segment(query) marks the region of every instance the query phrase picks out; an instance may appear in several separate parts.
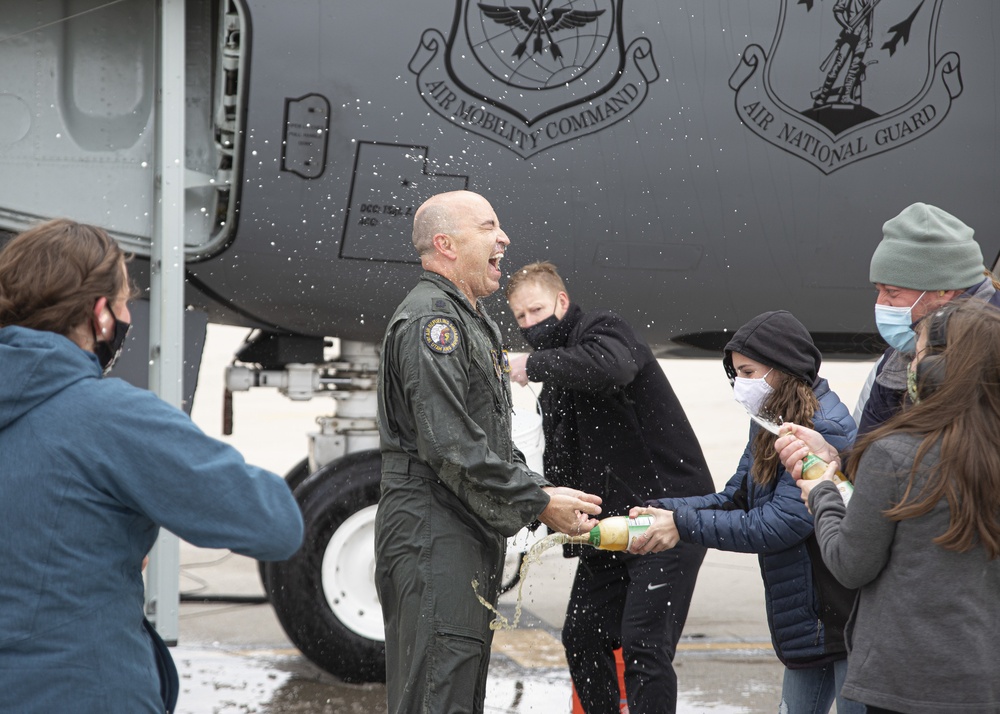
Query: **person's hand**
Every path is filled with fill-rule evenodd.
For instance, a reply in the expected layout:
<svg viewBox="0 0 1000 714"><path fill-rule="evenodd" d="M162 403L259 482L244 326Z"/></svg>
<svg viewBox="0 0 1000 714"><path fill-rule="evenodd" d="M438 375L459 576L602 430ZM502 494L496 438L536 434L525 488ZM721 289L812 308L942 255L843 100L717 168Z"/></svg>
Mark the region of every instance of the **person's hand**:
<svg viewBox="0 0 1000 714"><path fill-rule="evenodd" d="M649 507L632 507L629 513L630 519L643 515L653 516L653 522L644 533L636 538L628 552L636 554L657 553L674 547L679 541L679 534L677 530L672 511Z"/></svg>
<svg viewBox="0 0 1000 714"><path fill-rule="evenodd" d="M817 479L803 479L796 476L796 485L801 489L801 497L807 508L811 514L809 506L809 495L814 487L819 483L826 480L833 481L833 477L836 472L838 467L836 462L829 464L823 475Z"/></svg>
<svg viewBox="0 0 1000 714"><path fill-rule="evenodd" d="M839 464L838 454L817 431L791 422L784 422L780 428L782 435L775 441L774 448L778 452L780 461L796 480L801 478L802 461L809 452L813 453L828 463Z"/></svg>
<svg viewBox="0 0 1000 714"><path fill-rule="evenodd" d="M510 380L524 387L530 382L526 373L526 363L529 355L521 355L509 360L510 372Z"/></svg>
<svg viewBox="0 0 1000 714"><path fill-rule="evenodd" d="M566 487L546 487L542 489L551 497L549 503L537 519L551 530L571 535L582 535L598 525L598 520L590 517L601 513L600 504L603 500L597 496Z"/></svg>

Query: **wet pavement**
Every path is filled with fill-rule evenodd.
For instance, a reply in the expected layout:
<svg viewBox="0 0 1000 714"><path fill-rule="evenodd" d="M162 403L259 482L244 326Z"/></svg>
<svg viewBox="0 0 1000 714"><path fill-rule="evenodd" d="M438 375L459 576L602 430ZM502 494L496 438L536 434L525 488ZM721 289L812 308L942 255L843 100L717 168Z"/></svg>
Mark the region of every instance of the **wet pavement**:
<svg viewBox="0 0 1000 714"><path fill-rule="evenodd" d="M177 714L265 714L386 713L383 684L346 684L314 666L297 651L284 634L269 605L183 602L180 608L180 642L172 650L182 681ZM710 551L700 572L685 631L675 661L679 682L678 714L771 714L777 711L783 669L771 650L764 612L763 591L756 556ZM486 712L499 713L570 714L571 686L559 637L575 564L555 549L542 554L543 564L533 567L523 588L524 613L518 630L496 633L488 685ZM718 360L666 360L661 362L699 437L718 488L725 484L740 457L747 433L747 420L733 400ZM235 432L225 439L239 448L249 461L283 474L305 455L306 433L316 430L315 417L332 410L319 400L295 404L268 389L234 394ZM256 562L224 551L201 549L181 544L181 591L190 595L262 596ZM219 437L223 368L247 331L211 325L192 418L207 432ZM871 363L826 362L821 372L851 407ZM501 597L500 612L512 619L517 595L514 591ZM526 389L514 401L531 399Z"/></svg>
<svg viewBox="0 0 1000 714"><path fill-rule="evenodd" d="M361 712L379 714L387 711L384 686L375 684L353 685L340 682L293 653L180 648L175 654L181 674L182 695L177 713L204 714L284 713L335 714ZM780 691L781 668L768 658L742 656L736 653L730 656L679 655L676 665L681 684L677 710L679 714L714 713L774 712ZM525 668L495 654L488 685L486 712L493 714L527 712L546 713L571 711L569 678L564 668Z"/></svg>
<svg viewBox="0 0 1000 714"><path fill-rule="evenodd" d="M173 649L181 680L181 694L177 714L231 714L256 712L262 714L386 712L385 690L382 684L346 684L309 663L293 648L238 648L219 642L181 645ZM715 713L774 712L780 693L782 669L765 643L700 642L695 638L685 638L675 662L679 680L678 714ZM498 714L571 712L571 686L557 633L536 624L529 624L525 629L497 635L487 688L486 711ZM266 606L240 606L247 621L265 616Z"/></svg>
<svg viewBox="0 0 1000 714"><path fill-rule="evenodd" d="M172 650L181 676L181 694L177 714L337 712L386 712L385 691L381 684L349 685L310 664L289 642L268 605L183 602L180 611L180 644ZM679 680L678 714L774 712L779 698L782 670L769 645L759 574L754 557L710 552L700 574L688 622L675 662ZM576 560L562 558L559 548L542 553L540 564L532 566L522 589L522 614L518 629L496 632L487 693L487 713L552 713L571 712L571 686L559 634ZM240 597L263 595L254 561L222 551L200 549L182 543L181 591L206 596L234 595ZM512 621L516 605L516 589L501 597L499 612Z"/></svg>

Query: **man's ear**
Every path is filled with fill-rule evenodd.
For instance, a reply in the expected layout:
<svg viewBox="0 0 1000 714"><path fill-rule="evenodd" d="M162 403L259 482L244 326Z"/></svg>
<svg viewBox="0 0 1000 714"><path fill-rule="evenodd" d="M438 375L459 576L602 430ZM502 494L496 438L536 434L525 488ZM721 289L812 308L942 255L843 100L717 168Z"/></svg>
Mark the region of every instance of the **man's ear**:
<svg viewBox="0 0 1000 714"><path fill-rule="evenodd" d="M432 242L436 251L441 255L449 260L453 261L457 259L458 255L456 248L454 239L450 235L443 233L437 233L432 237Z"/></svg>
<svg viewBox="0 0 1000 714"><path fill-rule="evenodd" d="M570 299L567 293L563 291L559 291L556 298L556 306L555 315L560 321L567 311L570 304Z"/></svg>
<svg viewBox="0 0 1000 714"><path fill-rule="evenodd" d="M932 297L931 307L927 310L927 315L946 305L958 296L962 294L965 290L956 289L954 290L937 290L932 292L928 292L928 296Z"/></svg>
<svg viewBox="0 0 1000 714"><path fill-rule="evenodd" d="M110 306L106 297L100 297L95 303L92 315L92 320L95 332L99 339L105 338L113 328L114 324L114 319L111 313Z"/></svg>

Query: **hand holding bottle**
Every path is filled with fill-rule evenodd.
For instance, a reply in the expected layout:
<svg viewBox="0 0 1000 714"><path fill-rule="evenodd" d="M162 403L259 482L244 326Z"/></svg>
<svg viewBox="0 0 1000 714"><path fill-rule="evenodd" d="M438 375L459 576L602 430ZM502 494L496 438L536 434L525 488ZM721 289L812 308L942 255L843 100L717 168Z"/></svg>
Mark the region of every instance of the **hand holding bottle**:
<svg viewBox="0 0 1000 714"><path fill-rule="evenodd" d="M834 481L834 475L837 471L837 467L836 463L831 463L826 465L823 473L817 478L812 479L800 478L796 479L796 485L801 489L801 497L810 513L809 502L809 495L814 487L823 480Z"/></svg>
<svg viewBox="0 0 1000 714"><path fill-rule="evenodd" d="M602 550L635 552L633 547L637 540L642 537L653 521L652 516L640 515L636 517L614 516L599 520L596 526L587 532L579 535L559 535L558 543L588 545Z"/></svg>
<svg viewBox="0 0 1000 714"><path fill-rule="evenodd" d="M839 464L838 452L830 446L818 431L790 422L785 422L780 426L781 436L775 441L774 448L779 454L779 458L783 465L796 480L802 478L802 465L807 456L811 453L828 463Z"/></svg>
<svg viewBox="0 0 1000 714"><path fill-rule="evenodd" d="M632 507L629 513L629 517L647 516L652 517L652 523L647 528L645 532L634 540L629 550L632 554L645 554L661 552L674 547L679 541L679 535L674 520L672 511L651 507Z"/></svg>
<svg viewBox="0 0 1000 714"><path fill-rule="evenodd" d="M784 466L791 473L802 492L802 500L808 505L809 494L816 483L822 480L831 480L840 491L844 504L848 503L853 493L853 486L839 470L840 462L838 452L831 447L819 433L806 427L790 423L782 424L783 431L787 428L788 432L775 441L775 447Z"/></svg>

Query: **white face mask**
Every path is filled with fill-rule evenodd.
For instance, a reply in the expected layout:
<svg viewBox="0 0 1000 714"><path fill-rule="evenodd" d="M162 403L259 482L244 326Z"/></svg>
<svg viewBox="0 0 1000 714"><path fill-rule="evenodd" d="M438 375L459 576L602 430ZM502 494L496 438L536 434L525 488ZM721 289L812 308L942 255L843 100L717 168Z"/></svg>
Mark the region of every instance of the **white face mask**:
<svg viewBox="0 0 1000 714"><path fill-rule="evenodd" d="M875 320L878 331L885 341L894 349L908 355L912 355L915 351L916 335L911 326L913 322L912 310L927 292L923 291L910 307L896 307L878 304L875 305Z"/></svg>
<svg viewBox="0 0 1000 714"><path fill-rule="evenodd" d="M739 403L753 415L759 416L764 403L774 390L767 382L765 377L773 370L769 370L762 378L750 378L736 377L733 384L734 398Z"/></svg>

